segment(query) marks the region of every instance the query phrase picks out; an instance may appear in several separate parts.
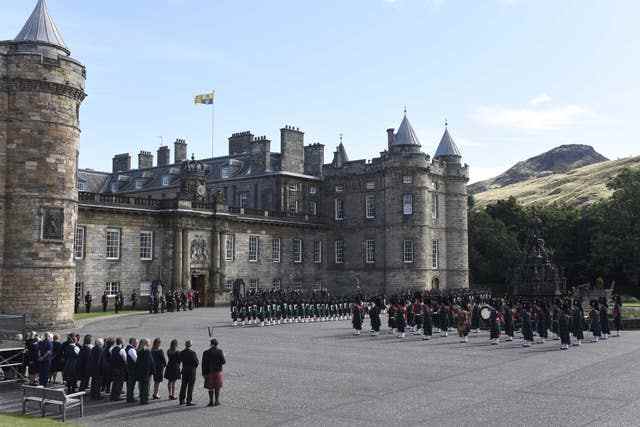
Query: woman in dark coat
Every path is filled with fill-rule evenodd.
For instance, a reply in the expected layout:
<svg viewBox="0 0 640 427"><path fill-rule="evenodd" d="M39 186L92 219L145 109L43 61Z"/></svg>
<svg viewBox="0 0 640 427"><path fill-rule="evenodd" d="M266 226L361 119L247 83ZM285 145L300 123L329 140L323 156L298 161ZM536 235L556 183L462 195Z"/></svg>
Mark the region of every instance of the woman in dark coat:
<svg viewBox="0 0 640 427"><path fill-rule="evenodd" d="M76 342L76 338L73 334L69 334L66 344L64 347L64 354L63 354L65 362L63 373L63 378L67 387L67 394L71 394L77 392L77 383L78 379L77 374L77 366L79 358L80 348Z"/></svg>
<svg viewBox="0 0 640 427"><path fill-rule="evenodd" d="M64 368L64 360L62 343L61 343L57 334L54 334L52 343L53 347L53 351L50 376L49 382L56 383L57 377L58 372L62 372Z"/></svg>
<svg viewBox="0 0 640 427"><path fill-rule="evenodd" d="M181 353L178 349L178 341L175 339L170 342L170 347L167 351L167 364L165 372L165 377L168 381L168 392L170 400L176 400L176 382L180 377L180 366L181 364L179 354Z"/></svg>
<svg viewBox="0 0 640 427"><path fill-rule="evenodd" d="M148 404L149 394L149 387L150 379L154 372L154 363L153 358L149 349L149 341L146 339L141 339L137 351L137 357L135 365L135 376L138 384L139 400L141 405Z"/></svg>
<svg viewBox="0 0 640 427"><path fill-rule="evenodd" d="M160 384L163 380L164 371L167 363L163 350L160 348L161 342L160 338L156 338L153 342L151 353L153 359L154 365L153 380L154 378L154 388L153 399L157 400L159 397L158 395Z"/></svg>

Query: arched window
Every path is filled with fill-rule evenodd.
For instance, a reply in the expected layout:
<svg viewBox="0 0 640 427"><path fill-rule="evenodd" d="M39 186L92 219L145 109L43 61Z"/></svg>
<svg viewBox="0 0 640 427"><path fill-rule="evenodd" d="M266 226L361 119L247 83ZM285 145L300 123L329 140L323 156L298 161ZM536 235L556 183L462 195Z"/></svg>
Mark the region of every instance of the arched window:
<svg viewBox="0 0 640 427"><path fill-rule="evenodd" d="M432 279L431 288L437 290L440 288L440 282L438 277Z"/></svg>

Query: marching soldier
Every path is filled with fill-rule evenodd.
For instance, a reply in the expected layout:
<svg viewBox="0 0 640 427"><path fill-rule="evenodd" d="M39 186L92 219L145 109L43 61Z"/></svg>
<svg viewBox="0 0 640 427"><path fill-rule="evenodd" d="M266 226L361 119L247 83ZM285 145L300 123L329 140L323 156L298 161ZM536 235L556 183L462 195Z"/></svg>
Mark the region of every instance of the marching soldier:
<svg viewBox="0 0 640 427"><path fill-rule="evenodd" d="M379 299L375 299L374 305L369 311L369 316L371 324L371 335L378 336L380 330L381 322L380 318L381 308L381 302Z"/></svg>
<svg viewBox="0 0 640 427"><path fill-rule="evenodd" d="M364 316L364 309L360 300L359 300L353 305L352 312L352 324L354 331L354 335L359 336L361 332Z"/></svg>
<svg viewBox="0 0 640 427"><path fill-rule="evenodd" d="M622 304L620 296L616 296L614 299L615 303L612 311L614 326L615 330L616 328L616 333L615 337L620 337L620 331L622 328L622 316L621 312L622 308Z"/></svg>
<svg viewBox="0 0 640 427"><path fill-rule="evenodd" d="M427 300L423 306L423 318L422 316L423 323L422 328L423 326L423 340L430 340L433 333L433 311L431 305L431 301Z"/></svg>
<svg viewBox="0 0 640 427"><path fill-rule="evenodd" d="M561 350L568 350L571 343L570 340L570 323L568 311L569 311L569 307L563 306L562 310L559 313L558 322L558 326L559 334L561 342Z"/></svg>
<svg viewBox="0 0 640 427"><path fill-rule="evenodd" d="M131 295L131 300L132 310L136 310L137 300L137 295L135 290L134 290Z"/></svg>
<svg viewBox="0 0 640 427"><path fill-rule="evenodd" d="M601 298L600 303L600 307L599 311L601 327L602 339L606 340L609 336L610 332L608 314L608 307L606 299Z"/></svg>
<svg viewBox="0 0 640 427"><path fill-rule="evenodd" d="M593 342L598 342L601 336L601 331L600 314L598 306L598 302L594 300L591 303L591 310L589 314L590 324L590 329L593 335Z"/></svg>
<svg viewBox="0 0 640 427"><path fill-rule="evenodd" d="M582 341L584 338L584 314L581 302L579 300L575 300L573 309L571 323L572 321L572 332L574 336L575 340L573 345L580 346Z"/></svg>

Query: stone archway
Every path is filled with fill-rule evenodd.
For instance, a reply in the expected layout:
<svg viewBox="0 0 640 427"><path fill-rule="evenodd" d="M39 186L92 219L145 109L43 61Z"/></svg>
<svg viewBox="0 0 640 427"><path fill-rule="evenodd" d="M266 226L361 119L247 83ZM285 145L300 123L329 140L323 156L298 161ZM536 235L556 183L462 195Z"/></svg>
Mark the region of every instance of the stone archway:
<svg viewBox="0 0 640 427"><path fill-rule="evenodd" d="M436 277L432 279L431 285L431 289L435 290L439 290L440 288L440 281L438 277Z"/></svg>

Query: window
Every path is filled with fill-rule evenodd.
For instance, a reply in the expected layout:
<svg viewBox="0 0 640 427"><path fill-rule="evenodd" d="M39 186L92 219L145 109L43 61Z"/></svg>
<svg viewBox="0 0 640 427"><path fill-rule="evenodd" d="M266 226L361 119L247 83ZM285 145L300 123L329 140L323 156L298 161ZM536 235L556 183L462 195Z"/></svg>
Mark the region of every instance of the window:
<svg viewBox="0 0 640 427"><path fill-rule="evenodd" d="M87 183L82 181L79 181L78 184L78 190L82 192L86 192L88 189Z"/></svg>
<svg viewBox="0 0 640 427"><path fill-rule="evenodd" d="M233 285L234 283L233 279L226 279L224 283L224 288L228 290L232 290L233 289Z"/></svg>
<svg viewBox="0 0 640 427"><path fill-rule="evenodd" d="M433 240L432 243L432 268L434 269L438 269L439 267L439 240Z"/></svg>
<svg viewBox="0 0 640 427"><path fill-rule="evenodd" d="M249 193L247 192L240 192L239 195L239 204L240 208L244 208L243 209L248 207L248 203Z"/></svg>
<svg viewBox="0 0 640 427"><path fill-rule="evenodd" d="M322 241L320 240L316 240L314 241L313 252L313 259L314 263L318 263L316 264L322 263Z"/></svg>
<svg viewBox="0 0 640 427"><path fill-rule="evenodd" d="M365 243L365 262L369 264L374 263L375 263L375 250L376 244L375 240L366 240Z"/></svg>
<svg viewBox="0 0 640 427"><path fill-rule="evenodd" d="M287 197L287 210L292 213L298 213L298 197L297 193L298 189L296 184L289 184L288 188Z"/></svg>
<svg viewBox="0 0 640 427"><path fill-rule="evenodd" d="M163 176L161 179L161 185L164 186L169 186L170 184L170 177L168 176Z"/></svg>
<svg viewBox="0 0 640 427"><path fill-rule="evenodd" d="M317 187L313 185L309 187L309 193L312 194L316 194L317 192Z"/></svg>
<svg viewBox="0 0 640 427"><path fill-rule="evenodd" d="M402 180L403 184L412 184L413 182L413 177L411 176L403 176Z"/></svg>
<svg viewBox="0 0 640 427"><path fill-rule="evenodd" d="M436 224L438 223L439 213L439 197L438 193L434 191L432 194L432 213L433 223Z"/></svg>
<svg viewBox="0 0 640 427"><path fill-rule="evenodd" d="M293 239L292 242L293 246L292 251L293 249L293 262L296 263L302 263L303 255L302 239Z"/></svg>
<svg viewBox="0 0 640 427"><path fill-rule="evenodd" d="M118 190L118 183L116 182L112 182L110 188L111 188L111 192L117 192Z"/></svg>
<svg viewBox="0 0 640 427"><path fill-rule="evenodd" d="M232 170L230 166L223 166L221 169L221 177L222 179L226 179L230 177L231 176L231 172Z"/></svg>
<svg viewBox="0 0 640 427"><path fill-rule="evenodd" d="M142 231L140 234L140 260L153 260L153 233L150 231Z"/></svg>
<svg viewBox="0 0 640 427"><path fill-rule="evenodd" d="M235 257L235 240L233 235L225 235L225 260L228 261L233 261Z"/></svg>
<svg viewBox="0 0 640 427"><path fill-rule="evenodd" d="M409 193L403 195L403 214L406 215L412 215L413 213L413 195Z"/></svg>
<svg viewBox="0 0 640 427"><path fill-rule="evenodd" d="M120 289L120 282L106 282L105 292L106 291L108 296L110 297L114 297L115 296L119 293Z"/></svg>
<svg viewBox="0 0 640 427"><path fill-rule="evenodd" d="M140 283L139 296L147 296L151 295L151 290L152 282L148 281Z"/></svg>
<svg viewBox="0 0 640 427"><path fill-rule="evenodd" d="M86 228L83 226L77 226L76 229L74 239L74 259L83 259L85 252L85 244Z"/></svg>
<svg viewBox="0 0 640 427"><path fill-rule="evenodd" d="M376 215L375 196L376 195L366 195L365 202L366 219L374 219Z"/></svg>
<svg viewBox="0 0 640 427"><path fill-rule="evenodd" d="M367 182L366 185L366 190L374 190L375 188L375 182Z"/></svg>
<svg viewBox="0 0 640 427"><path fill-rule="evenodd" d="M135 181L135 189L138 190L142 189L143 187L144 182L142 180L139 180Z"/></svg>
<svg viewBox="0 0 640 427"><path fill-rule="evenodd" d="M343 192L344 190L344 185L343 185L339 184L341 185L336 185L335 188L335 192Z"/></svg>
<svg viewBox="0 0 640 427"><path fill-rule="evenodd" d="M249 290L257 290L259 287L259 279L249 279Z"/></svg>
<svg viewBox="0 0 640 427"><path fill-rule="evenodd" d="M335 263L338 264L343 264L344 262L344 253L345 251L344 240L336 240L335 243Z"/></svg>
<svg viewBox="0 0 640 427"><path fill-rule="evenodd" d="M281 280L279 279L273 279L272 284L273 289L278 290L281 288Z"/></svg>
<svg viewBox="0 0 640 427"><path fill-rule="evenodd" d="M281 242L279 238L274 238L272 241L272 262L275 263L279 263L281 259Z"/></svg>
<svg viewBox="0 0 640 427"><path fill-rule="evenodd" d="M341 199L335 199L334 203L335 213L335 219L338 220L343 220L344 218L344 201Z"/></svg>
<svg viewBox="0 0 640 427"><path fill-rule="evenodd" d="M403 243L403 262L406 263L413 263L414 261L414 244L413 240L404 240Z"/></svg>
<svg viewBox="0 0 640 427"><path fill-rule="evenodd" d="M257 236L250 236L249 239L249 262L256 262L258 261L259 251L259 237Z"/></svg>
<svg viewBox="0 0 640 427"><path fill-rule="evenodd" d="M310 211L311 215L316 216L318 215L317 202L313 201L311 201L310 204Z"/></svg>
<svg viewBox="0 0 640 427"><path fill-rule="evenodd" d="M120 258L120 246L121 234L119 229L107 229L106 234L106 258L109 259L116 260Z"/></svg>

